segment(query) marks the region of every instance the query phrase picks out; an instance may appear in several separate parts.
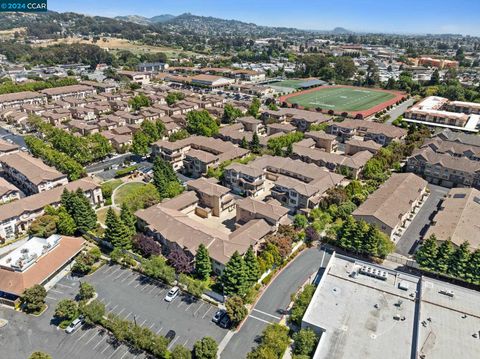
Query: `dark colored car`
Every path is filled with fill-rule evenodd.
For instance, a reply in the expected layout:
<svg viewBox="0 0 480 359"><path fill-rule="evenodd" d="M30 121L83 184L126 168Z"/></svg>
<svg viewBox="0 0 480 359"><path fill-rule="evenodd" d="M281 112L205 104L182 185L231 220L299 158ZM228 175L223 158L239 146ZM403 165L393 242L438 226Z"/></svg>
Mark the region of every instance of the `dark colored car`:
<svg viewBox="0 0 480 359"><path fill-rule="evenodd" d="M212 318L212 321L215 323L219 323L221 319L222 319L225 314L226 316L226 310L222 309L221 309L217 311Z"/></svg>
<svg viewBox="0 0 480 359"><path fill-rule="evenodd" d="M229 318L228 314L225 314L220 320L218 324L219 324L219 326L225 329L229 329L231 327L232 323L231 319Z"/></svg>
<svg viewBox="0 0 480 359"><path fill-rule="evenodd" d="M165 336L166 339L170 342L175 338L176 334L177 333L173 330L169 330Z"/></svg>

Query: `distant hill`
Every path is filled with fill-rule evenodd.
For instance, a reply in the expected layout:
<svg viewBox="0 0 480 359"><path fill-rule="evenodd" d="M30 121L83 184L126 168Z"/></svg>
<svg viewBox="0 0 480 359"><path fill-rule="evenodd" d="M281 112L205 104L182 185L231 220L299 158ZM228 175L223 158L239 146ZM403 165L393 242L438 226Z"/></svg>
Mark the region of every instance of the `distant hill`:
<svg viewBox="0 0 480 359"><path fill-rule="evenodd" d="M331 32L331 33L336 34L351 34L355 32L346 29L342 27L338 27L334 28Z"/></svg>
<svg viewBox="0 0 480 359"><path fill-rule="evenodd" d="M127 21L135 23L142 25L149 25L158 23L162 23L174 19L175 17L174 15L166 14L161 14L163 15L159 15L149 18L137 15L118 16L113 19Z"/></svg>

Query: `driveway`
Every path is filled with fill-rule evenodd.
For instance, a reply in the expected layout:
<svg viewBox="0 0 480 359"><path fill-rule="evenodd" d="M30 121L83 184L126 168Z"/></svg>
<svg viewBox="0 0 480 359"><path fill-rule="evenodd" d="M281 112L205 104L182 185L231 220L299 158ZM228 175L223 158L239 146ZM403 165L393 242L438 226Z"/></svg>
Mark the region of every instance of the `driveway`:
<svg viewBox="0 0 480 359"><path fill-rule="evenodd" d="M389 111L388 114L392 117L385 123L390 124L391 124L398 116L403 115L410 106L412 106L415 101L412 97Z"/></svg>
<svg viewBox="0 0 480 359"><path fill-rule="evenodd" d="M448 193L449 189L444 187L428 184L428 188L430 189L430 194L426 201L412 221L401 238L398 241L395 252L407 256L413 255L416 247L425 234L436 210L438 205L444 196L444 195Z"/></svg>
<svg viewBox="0 0 480 359"><path fill-rule="evenodd" d="M235 358L245 358L247 354L254 347L262 332L268 324L281 321L282 312L287 308L291 301L291 294L296 293L299 289L310 276L318 271L320 267L327 263L331 255L318 248L309 248L295 258L293 262L280 273L268 287L260 299L254 307L249 316L238 333L233 336L219 357L226 359Z"/></svg>

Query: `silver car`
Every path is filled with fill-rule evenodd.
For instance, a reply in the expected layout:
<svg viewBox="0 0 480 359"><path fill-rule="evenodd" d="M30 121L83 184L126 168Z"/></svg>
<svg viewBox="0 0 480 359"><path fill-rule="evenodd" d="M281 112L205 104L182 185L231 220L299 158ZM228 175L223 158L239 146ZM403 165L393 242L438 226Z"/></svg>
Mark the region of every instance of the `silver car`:
<svg viewBox="0 0 480 359"><path fill-rule="evenodd" d="M165 301L170 302L174 300L178 295L180 290L179 287L175 286L173 287L172 287L166 295L165 297Z"/></svg>

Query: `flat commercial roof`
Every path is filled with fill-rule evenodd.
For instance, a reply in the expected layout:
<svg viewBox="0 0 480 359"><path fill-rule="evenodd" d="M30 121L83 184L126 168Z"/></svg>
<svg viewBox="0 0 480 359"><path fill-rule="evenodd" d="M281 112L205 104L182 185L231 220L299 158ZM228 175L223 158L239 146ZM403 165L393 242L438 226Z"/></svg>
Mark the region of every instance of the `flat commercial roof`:
<svg viewBox="0 0 480 359"><path fill-rule="evenodd" d="M476 133L480 131L476 128L476 127L480 120L480 116L476 115L470 115L469 119L466 124L465 127L449 125L445 124L438 123L426 121L416 120L405 118L404 119L406 122L422 124L429 126L445 128L462 131Z"/></svg>
<svg viewBox="0 0 480 359"><path fill-rule="evenodd" d="M358 271L359 264L335 258L323 282L316 291L305 315L302 327L307 323L324 330L313 359L367 358L372 359L385 358L388 352L388 358L405 359L411 358L413 338L415 302L413 297L409 296L416 290L418 279L408 276L400 278L390 273L386 281L359 274L356 279L349 277L349 272ZM398 288L399 281L408 281L410 290L405 291Z"/></svg>

